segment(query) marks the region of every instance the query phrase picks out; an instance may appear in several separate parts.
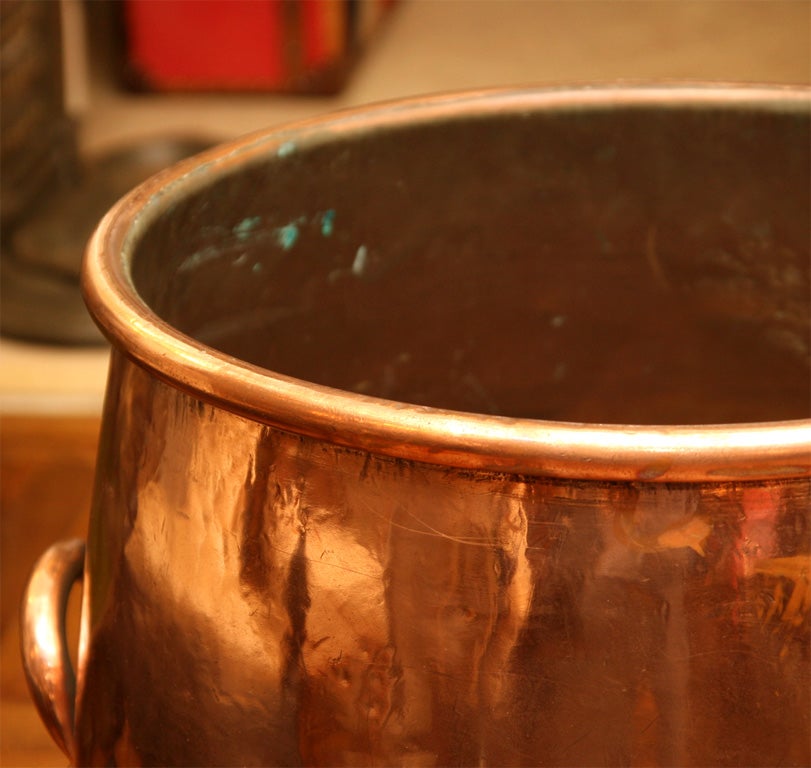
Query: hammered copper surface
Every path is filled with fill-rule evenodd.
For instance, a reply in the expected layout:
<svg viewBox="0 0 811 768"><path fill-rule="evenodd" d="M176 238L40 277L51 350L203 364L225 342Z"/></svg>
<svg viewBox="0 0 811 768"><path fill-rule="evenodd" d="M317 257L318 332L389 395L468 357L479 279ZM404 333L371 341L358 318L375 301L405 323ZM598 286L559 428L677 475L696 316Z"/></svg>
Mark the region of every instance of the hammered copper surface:
<svg viewBox="0 0 811 768"><path fill-rule="evenodd" d="M809 418L809 90L672 87L526 91L444 97L350 113L226 146L151 181L114 209L91 244L85 278L90 308L114 343L86 565L77 707L73 761L80 765L805 765L809 763L811 423Z"/></svg>
<svg viewBox="0 0 811 768"><path fill-rule="evenodd" d="M297 436L211 408L161 383L118 356L114 365L101 452L116 459L101 462L89 547L91 567L85 609L93 617L76 728L78 763L164 765L630 765L804 765L809 758L808 479L714 484L592 483L461 471L372 455Z"/></svg>

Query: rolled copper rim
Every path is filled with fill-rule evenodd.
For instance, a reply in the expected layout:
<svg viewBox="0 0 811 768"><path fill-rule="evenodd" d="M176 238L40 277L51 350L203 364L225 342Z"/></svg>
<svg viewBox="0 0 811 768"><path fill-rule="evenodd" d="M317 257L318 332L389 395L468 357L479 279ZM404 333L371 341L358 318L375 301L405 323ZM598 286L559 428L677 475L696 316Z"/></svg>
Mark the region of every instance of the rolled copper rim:
<svg viewBox="0 0 811 768"><path fill-rule="evenodd" d="M631 85L594 87L490 90L416 98L350 110L251 135L208 151L153 177L121 200L103 219L88 246L83 273L83 289L88 307L102 330L117 348L161 379L213 405L281 429L388 456L458 468L590 480L680 482L754 481L811 475L811 419L743 424L703 425L611 425L519 419L444 410L366 396L310 383L252 365L202 344L162 321L137 294L129 272L135 244L155 219L181 197L252 164L265 160L293 138L300 150L336 139L390 128L500 113L545 110L604 110L618 107L699 108L711 106L778 112L808 111L811 106L811 87L797 86L698 85Z"/></svg>

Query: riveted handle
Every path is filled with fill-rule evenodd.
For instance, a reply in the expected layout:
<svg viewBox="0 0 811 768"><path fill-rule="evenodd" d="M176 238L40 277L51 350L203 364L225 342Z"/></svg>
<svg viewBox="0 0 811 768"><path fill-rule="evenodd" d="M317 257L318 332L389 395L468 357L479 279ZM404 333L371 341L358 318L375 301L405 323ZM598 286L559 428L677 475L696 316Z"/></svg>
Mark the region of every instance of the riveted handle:
<svg viewBox="0 0 811 768"><path fill-rule="evenodd" d="M73 730L76 689L76 678L68 653L65 618L68 600L73 584L83 576L86 543L78 538L54 544L42 555L34 567L24 594L21 612L21 648L23 665L30 691L42 719L56 743L70 759L75 755Z"/></svg>

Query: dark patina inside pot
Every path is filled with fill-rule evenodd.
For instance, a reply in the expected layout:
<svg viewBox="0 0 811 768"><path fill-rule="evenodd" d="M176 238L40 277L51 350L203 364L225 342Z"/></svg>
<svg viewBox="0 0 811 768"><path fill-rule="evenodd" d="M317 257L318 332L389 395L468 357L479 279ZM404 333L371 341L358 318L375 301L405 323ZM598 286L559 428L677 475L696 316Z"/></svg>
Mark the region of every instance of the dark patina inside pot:
<svg viewBox="0 0 811 768"><path fill-rule="evenodd" d="M634 104L589 107L587 103L557 110L448 116L379 130L373 125L341 135L286 143L178 201L146 230L132 261L135 287L163 320L195 339L252 364L307 381L408 403L507 416L581 422L660 424L756 422L809 417L811 409L809 282L810 148L808 112L798 109L748 110L744 104Z"/></svg>

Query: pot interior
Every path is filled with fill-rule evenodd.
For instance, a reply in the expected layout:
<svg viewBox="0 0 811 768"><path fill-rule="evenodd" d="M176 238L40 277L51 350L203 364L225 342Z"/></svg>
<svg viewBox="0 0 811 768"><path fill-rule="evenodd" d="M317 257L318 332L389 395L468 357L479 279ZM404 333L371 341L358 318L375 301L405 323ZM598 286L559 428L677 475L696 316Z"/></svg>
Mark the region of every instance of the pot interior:
<svg viewBox="0 0 811 768"><path fill-rule="evenodd" d="M389 127L367 126L276 148L177 197L144 231L131 257L135 289L158 315L181 332L244 361L314 383L404 402L474 412L574 422L670 424L754 422L811 416L809 245L811 138L807 110L719 106L645 106L519 111L429 120L396 118Z"/></svg>

